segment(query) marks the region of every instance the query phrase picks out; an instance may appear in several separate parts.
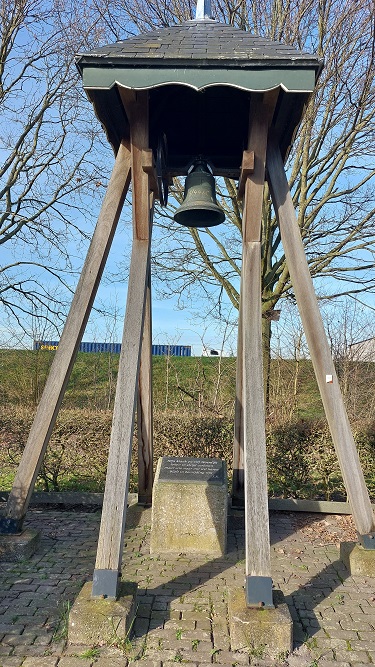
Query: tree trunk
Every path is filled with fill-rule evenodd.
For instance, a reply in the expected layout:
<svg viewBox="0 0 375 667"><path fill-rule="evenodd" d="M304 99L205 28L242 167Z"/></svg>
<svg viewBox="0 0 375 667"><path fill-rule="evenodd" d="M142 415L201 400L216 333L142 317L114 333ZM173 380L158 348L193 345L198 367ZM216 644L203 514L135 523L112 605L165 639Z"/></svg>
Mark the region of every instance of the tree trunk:
<svg viewBox="0 0 375 667"><path fill-rule="evenodd" d="M266 316L262 316L262 330L263 364L264 384L265 406L265 411L267 415L269 407L270 385L271 357L271 320Z"/></svg>

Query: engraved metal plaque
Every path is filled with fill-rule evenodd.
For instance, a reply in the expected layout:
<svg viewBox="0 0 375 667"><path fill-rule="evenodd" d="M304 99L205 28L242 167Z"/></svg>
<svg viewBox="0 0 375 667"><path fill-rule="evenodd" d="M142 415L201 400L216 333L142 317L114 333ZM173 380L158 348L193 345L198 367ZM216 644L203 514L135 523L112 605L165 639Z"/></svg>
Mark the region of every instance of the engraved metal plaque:
<svg viewBox="0 0 375 667"><path fill-rule="evenodd" d="M162 457L162 459L159 476L159 481L185 483L192 482L196 483L198 482L214 484L224 484L225 478L225 464L221 459L207 458L175 457Z"/></svg>

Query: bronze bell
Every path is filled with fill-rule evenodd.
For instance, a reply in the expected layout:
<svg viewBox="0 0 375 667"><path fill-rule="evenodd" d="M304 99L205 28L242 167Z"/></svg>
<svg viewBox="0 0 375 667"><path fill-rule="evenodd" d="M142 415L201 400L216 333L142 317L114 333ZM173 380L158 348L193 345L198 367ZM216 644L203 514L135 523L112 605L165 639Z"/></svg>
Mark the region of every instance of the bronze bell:
<svg viewBox="0 0 375 667"><path fill-rule="evenodd" d="M201 158L194 162L193 168L187 176L185 181L184 200L182 204L175 213L174 220L181 225L188 227L212 227L221 224L225 219L225 215L222 209L218 205L216 199L215 184L215 180L213 176L210 172L207 163Z"/></svg>

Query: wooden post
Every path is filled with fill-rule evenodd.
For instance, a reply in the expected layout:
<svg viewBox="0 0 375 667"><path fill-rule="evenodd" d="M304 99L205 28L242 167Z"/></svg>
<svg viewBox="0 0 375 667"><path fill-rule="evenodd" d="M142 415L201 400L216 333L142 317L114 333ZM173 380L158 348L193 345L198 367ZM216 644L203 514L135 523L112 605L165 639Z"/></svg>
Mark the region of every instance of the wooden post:
<svg viewBox="0 0 375 667"><path fill-rule="evenodd" d="M246 589L248 606L273 606L272 593L272 581L270 571L270 554L267 478L264 396L261 313L261 241L248 241L243 243L242 290L243 388L244 442L245 493L245 535L246 557Z"/></svg>
<svg viewBox="0 0 375 667"><path fill-rule="evenodd" d="M245 197L244 205L243 234L243 241L256 240L260 241L266 154L268 126L271 118L276 99L270 101L268 96L259 94L254 97L250 112L248 150L244 151L238 194L240 198ZM243 384L242 372L243 366L242 319L242 307L241 302L242 282L241 278L239 317L238 332L236 386L235 414L233 460L232 503L239 506L244 506L244 467L243 422L243 406L244 402L242 390Z"/></svg>
<svg viewBox="0 0 375 667"><path fill-rule="evenodd" d="M242 380L237 376L236 389L242 391L242 395L236 397L237 414L235 432L240 434L239 442L234 441L236 449L241 443L241 434L243 433L246 569L246 601L248 606L260 606L273 607L272 580L270 573L270 557L265 424L261 310L261 228L267 139L270 114L263 96L256 96L251 111L251 122L248 149L254 152L254 171L248 173L245 181L244 192L245 196L243 218L243 248L239 321L241 328L239 335L239 345L237 373L242 375ZM234 452L234 460L240 461L241 454ZM239 492L240 471L238 471L236 483Z"/></svg>
<svg viewBox="0 0 375 667"><path fill-rule="evenodd" d="M273 92L271 100L269 95L255 95L250 110L248 149L244 152L238 191L238 198L244 197L243 241L260 241L267 142L268 128L276 101ZM241 279L238 336L237 357L236 390L233 462L232 501L234 505L244 506L244 476L243 467L244 463L243 446L243 407L244 401L242 393L243 380L242 376L243 362L242 333L242 277Z"/></svg>
<svg viewBox="0 0 375 667"><path fill-rule="evenodd" d="M233 457L232 497L232 506L244 507L244 467L243 418L243 375L242 371L243 367L242 312L242 270L241 272L240 301L239 305L238 326L236 373L236 385L235 408Z"/></svg>
<svg viewBox="0 0 375 667"><path fill-rule="evenodd" d="M295 294L327 419L335 447L357 530L361 536L374 531L374 516L360 463L340 389L312 281L288 184L280 151L276 142L272 140L268 148L267 162L270 190L275 210L279 223L282 242Z"/></svg>
<svg viewBox="0 0 375 667"><path fill-rule="evenodd" d="M121 143L95 230L60 341L38 408L21 461L18 468L4 517L0 521L0 532L20 532L22 524L50 436L58 414L78 348L81 341L108 255L130 181L130 152L125 145Z"/></svg>
<svg viewBox="0 0 375 667"><path fill-rule="evenodd" d="M122 556L132 445L139 368L149 265L149 241L134 239L133 245L128 287L127 302L114 408L106 481L92 590L93 597L102 596L112 599L117 595Z"/></svg>
<svg viewBox="0 0 375 667"><path fill-rule="evenodd" d="M137 417L138 429L137 427L138 441L138 503L147 505L152 503L153 469L153 419L152 396L152 324L151 301L151 272L149 267L146 298L144 324L140 366L138 388Z"/></svg>
<svg viewBox="0 0 375 667"><path fill-rule="evenodd" d="M111 435L107 474L92 591L92 597L104 596L113 600L117 596L122 557L132 446L135 409L137 399L139 371L149 273L149 259L152 223L152 210L150 194L150 175L148 167L145 168L145 153L148 157L148 91L136 93L121 88L120 93L130 124L131 162L132 181L133 243L126 311ZM142 418L147 426L150 416L143 413ZM141 429L145 428L142 422Z"/></svg>
<svg viewBox="0 0 375 667"><path fill-rule="evenodd" d="M148 212L145 208L145 204L148 200L150 190L157 191L152 152L148 147L149 135L149 115L148 92L144 91L135 92L124 88L120 88L120 93L123 104L130 123L132 158L133 214L133 235L135 239L148 239L150 229ZM153 471L152 396L152 331L151 308L151 273L149 273L141 356L138 387L137 421L138 443L138 502L150 505L152 498ZM150 202L151 210L153 206L153 195Z"/></svg>

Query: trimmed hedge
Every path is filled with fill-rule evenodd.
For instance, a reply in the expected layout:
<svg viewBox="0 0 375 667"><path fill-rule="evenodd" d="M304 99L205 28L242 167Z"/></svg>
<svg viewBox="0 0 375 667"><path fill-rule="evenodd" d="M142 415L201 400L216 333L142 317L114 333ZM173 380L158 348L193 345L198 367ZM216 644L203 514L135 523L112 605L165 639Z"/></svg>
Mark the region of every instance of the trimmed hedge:
<svg viewBox="0 0 375 667"><path fill-rule="evenodd" d="M321 421L307 421L301 420L295 423L269 427L267 435L268 464L268 481L270 494L275 496L317 499L345 499L345 489L327 425ZM104 489L112 416L110 411L75 410L61 410L37 482L37 489L49 491L75 490L100 491ZM225 459L231 473L233 438L233 422L230 418L209 416L193 417L185 414L161 413L154 416L154 458L164 455L203 457L217 457ZM14 474L24 448L33 418L33 411L26 409L0 409L0 486L5 490L10 488ZM358 426L354 434L366 481L371 497L375 499L375 421ZM130 490L137 491L137 436L135 428Z"/></svg>

